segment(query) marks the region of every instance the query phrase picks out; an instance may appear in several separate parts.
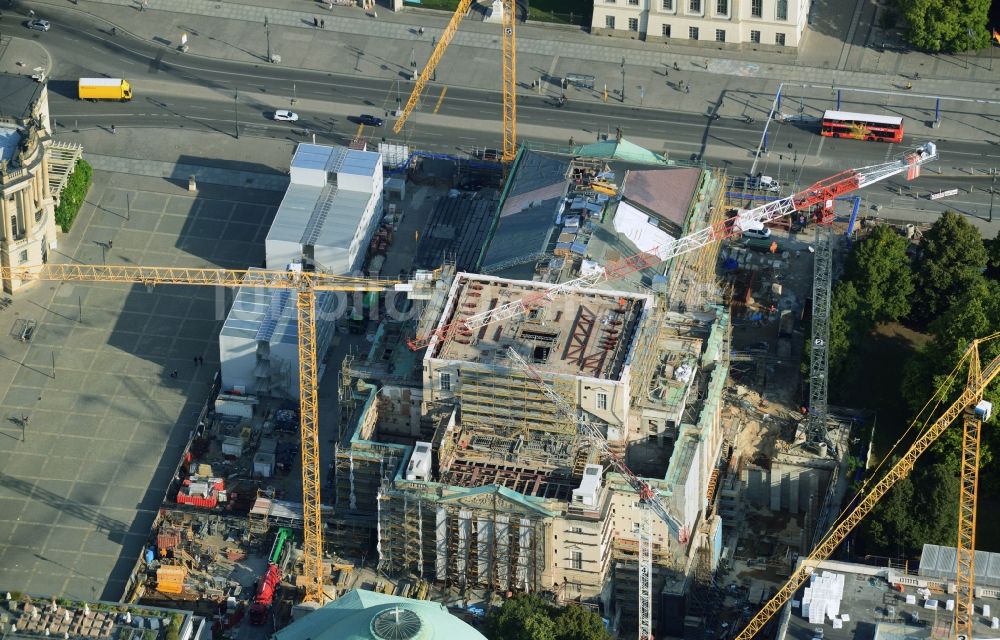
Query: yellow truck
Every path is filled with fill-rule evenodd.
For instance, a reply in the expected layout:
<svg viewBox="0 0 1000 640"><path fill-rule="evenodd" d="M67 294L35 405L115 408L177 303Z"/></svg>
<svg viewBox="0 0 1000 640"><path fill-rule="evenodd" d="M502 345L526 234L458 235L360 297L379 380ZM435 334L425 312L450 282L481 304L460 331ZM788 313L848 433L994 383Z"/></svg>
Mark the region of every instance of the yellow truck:
<svg viewBox="0 0 1000 640"><path fill-rule="evenodd" d="M118 100L124 102L132 99L132 90L129 82L123 79L109 78L79 78L79 99L84 100Z"/></svg>

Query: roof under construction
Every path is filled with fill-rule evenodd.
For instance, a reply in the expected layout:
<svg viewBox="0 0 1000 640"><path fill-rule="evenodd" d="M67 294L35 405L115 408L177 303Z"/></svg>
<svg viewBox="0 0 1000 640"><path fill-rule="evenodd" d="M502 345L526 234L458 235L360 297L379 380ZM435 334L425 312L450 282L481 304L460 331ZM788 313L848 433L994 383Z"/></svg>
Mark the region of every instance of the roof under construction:
<svg viewBox="0 0 1000 640"><path fill-rule="evenodd" d="M541 298L554 285L460 273L454 281L440 325L464 320L502 305L534 297L536 301L527 312L472 330L460 326L445 337L435 341L428 353L438 359L485 363L504 359L510 346L539 370L548 373L618 380L641 320L652 305L652 298L647 295L578 288L572 289L550 300Z"/></svg>

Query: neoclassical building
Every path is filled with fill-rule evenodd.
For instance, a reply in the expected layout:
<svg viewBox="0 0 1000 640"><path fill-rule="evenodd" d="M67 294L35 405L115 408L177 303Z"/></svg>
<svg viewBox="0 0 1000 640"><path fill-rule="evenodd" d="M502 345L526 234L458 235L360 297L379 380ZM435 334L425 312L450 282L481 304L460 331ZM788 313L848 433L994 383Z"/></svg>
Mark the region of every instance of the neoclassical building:
<svg viewBox="0 0 1000 640"><path fill-rule="evenodd" d="M50 250L57 247L58 231L54 214L59 195L73 166L82 154L82 148L78 144L53 141L49 117L46 85L26 76L0 74L0 206L3 222L0 244L0 264L4 267L27 267L40 266L48 261ZM28 283L3 277L2 285L5 292L13 293Z"/></svg>

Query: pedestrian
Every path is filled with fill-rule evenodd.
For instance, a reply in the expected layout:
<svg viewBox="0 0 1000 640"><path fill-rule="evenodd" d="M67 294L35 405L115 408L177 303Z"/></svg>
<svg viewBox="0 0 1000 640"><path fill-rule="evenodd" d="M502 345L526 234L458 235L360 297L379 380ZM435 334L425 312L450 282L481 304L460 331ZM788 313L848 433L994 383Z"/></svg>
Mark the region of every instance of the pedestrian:
<svg viewBox="0 0 1000 640"><path fill-rule="evenodd" d="M199 357L199 363L200 365L204 365L204 358L200 356Z"/></svg>
<svg viewBox="0 0 1000 640"><path fill-rule="evenodd" d="M709 59L705 58L707 59L704 59L704 68L707 70L709 67Z"/></svg>
<svg viewBox="0 0 1000 640"><path fill-rule="evenodd" d="M664 71L664 76L667 77L669 77L669 71L667 70Z"/></svg>
<svg viewBox="0 0 1000 640"><path fill-rule="evenodd" d="M178 372L177 370L173 370L170 375L170 376L172 379L176 379L178 376Z"/></svg>
<svg viewBox="0 0 1000 640"><path fill-rule="evenodd" d="M110 130L112 134L116 134L116 128L114 124L113 123L110 127Z"/></svg>
<svg viewBox="0 0 1000 640"><path fill-rule="evenodd" d="M373 18L377 20L378 16L377 15L377 11L373 9Z"/></svg>
<svg viewBox="0 0 1000 640"><path fill-rule="evenodd" d="M113 242L114 241L110 240L108 242L108 249L112 249L113 247Z"/></svg>
<svg viewBox="0 0 1000 640"><path fill-rule="evenodd" d="M319 25L319 19L316 17L314 17L314 27L318 27Z"/></svg>
<svg viewBox="0 0 1000 640"><path fill-rule="evenodd" d="M23 425L27 426L30 422L30 417L26 415L22 416L22 421Z"/></svg>
<svg viewBox="0 0 1000 640"><path fill-rule="evenodd" d="M424 29L422 26L418 28L418 34L422 36L424 33Z"/></svg>
<svg viewBox="0 0 1000 640"><path fill-rule="evenodd" d="M195 365L196 367L199 363L199 359L196 355L193 359Z"/></svg>
<svg viewBox="0 0 1000 640"><path fill-rule="evenodd" d="M325 29L325 19L321 19L320 22L320 26Z"/></svg>
<svg viewBox="0 0 1000 640"><path fill-rule="evenodd" d="M679 71L679 66L677 62L675 60L673 63L673 67L675 71Z"/></svg>
<svg viewBox="0 0 1000 640"><path fill-rule="evenodd" d="M690 87L689 85L685 85L685 93L688 94L690 93Z"/></svg>

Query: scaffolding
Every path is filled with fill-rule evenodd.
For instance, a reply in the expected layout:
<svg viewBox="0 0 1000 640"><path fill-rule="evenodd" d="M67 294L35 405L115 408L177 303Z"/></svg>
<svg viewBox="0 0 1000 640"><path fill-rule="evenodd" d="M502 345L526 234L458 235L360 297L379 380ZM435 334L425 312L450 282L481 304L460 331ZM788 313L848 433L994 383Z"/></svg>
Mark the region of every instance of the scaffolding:
<svg viewBox="0 0 1000 640"><path fill-rule="evenodd" d="M828 353L830 306L832 279L832 234L828 228L820 227L817 231L814 261L813 300L812 313L812 341L811 345L808 428L809 438L814 445L826 446L827 426Z"/></svg>
<svg viewBox="0 0 1000 640"><path fill-rule="evenodd" d="M415 576L443 588L453 588L462 593L470 589L484 589L500 591L540 591L544 554L544 527L541 515L517 512L494 488L463 501L455 496L440 497L426 492L426 487L415 485L387 488L381 495L379 546L385 562L379 565L385 572L396 577Z"/></svg>

